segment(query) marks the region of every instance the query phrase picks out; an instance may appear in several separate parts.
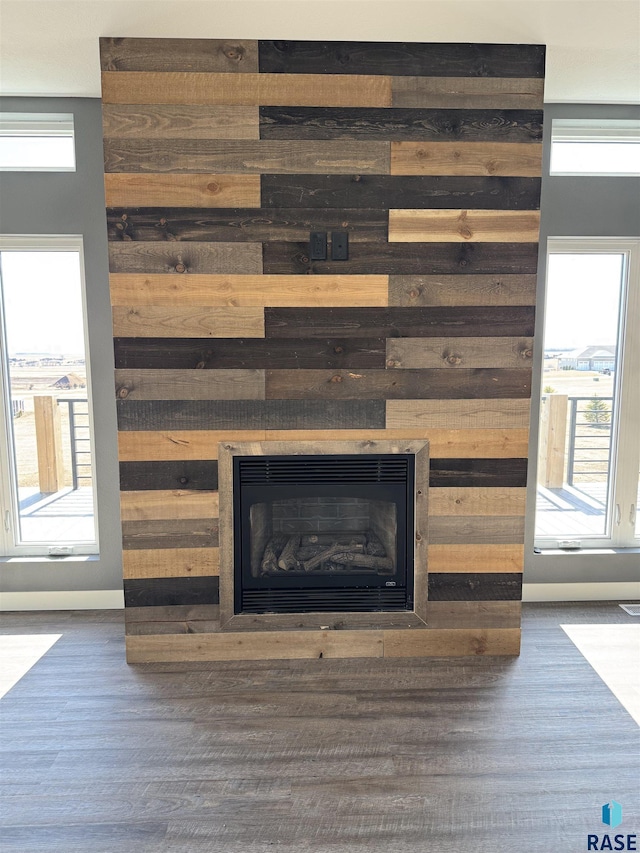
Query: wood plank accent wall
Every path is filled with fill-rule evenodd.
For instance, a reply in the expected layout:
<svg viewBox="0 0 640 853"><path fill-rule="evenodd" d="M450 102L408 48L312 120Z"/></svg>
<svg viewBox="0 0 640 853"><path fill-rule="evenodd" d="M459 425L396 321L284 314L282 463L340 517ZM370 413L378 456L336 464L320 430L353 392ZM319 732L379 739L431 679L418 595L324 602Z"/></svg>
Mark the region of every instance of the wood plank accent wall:
<svg viewBox="0 0 640 853"><path fill-rule="evenodd" d="M413 638L399 630L361 631L357 655L517 653L523 555L524 503L540 194L544 46L537 45L438 44L106 38L101 40L105 170L120 449L128 649L131 660L260 656L265 650L217 633L218 575L217 445L220 441L426 439L430 442L428 629ZM348 231L349 260L312 261L309 256L309 231ZM290 654L355 654L349 642L324 643L314 635ZM204 634L208 642L189 640L172 646L174 634ZM273 655L286 656L287 636L277 635Z"/></svg>

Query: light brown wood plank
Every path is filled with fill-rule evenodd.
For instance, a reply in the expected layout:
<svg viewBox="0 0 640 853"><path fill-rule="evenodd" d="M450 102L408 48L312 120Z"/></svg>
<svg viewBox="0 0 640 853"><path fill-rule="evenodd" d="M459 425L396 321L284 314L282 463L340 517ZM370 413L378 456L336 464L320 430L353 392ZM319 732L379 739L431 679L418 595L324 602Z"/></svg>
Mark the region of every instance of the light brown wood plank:
<svg viewBox="0 0 640 853"><path fill-rule="evenodd" d="M391 106L391 78L377 75L273 74L244 73L240 75L225 73L155 72L104 72L102 76L102 97L104 103L142 104L246 105L285 106L382 107Z"/></svg>
<svg viewBox="0 0 640 853"><path fill-rule="evenodd" d="M388 275L321 275L200 275L178 276L112 273L110 279L112 305L121 306L137 306L144 305L167 306L195 305L210 307L385 307L388 300Z"/></svg>
<svg viewBox="0 0 640 853"><path fill-rule="evenodd" d="M259 208L261 203L260 175L216 174L162 174L108 173L104 175L107 207L130 207L143 206L224 208L233 207Z"/></svg>
<svg viewBox="0 0 640 853"><path fill-rule="evenodd" d="M389 276L389 305L406 306L460 306L515 305L528 306L535 304L537 275L427 275L425 276Z"/></svg>
<svg viewBox="0 0 640 853"><path fill-rule="evenodd" d="M396 630L384 630L384 657L392 658L483 655L519 655L521 632L519 628L447 629L439 628L430 630L410 629L406 631Z"/></svg>
<svg viewBox="0 0 640 853"><path fill-rule="evenodd" d="M391 142L391 175L446 175L507 176L538 177L541 173L542 146L532 143L469 142L465 143L449 142L423 143L419 142Z"/></svg>
<svg viewBox="0 0 640 853"><path fill-rule="evenodd" d="M463 488L429 488L429 511L430 517L441 516L504 516L515 517L524 515L526 500L526 489L513 487L488 488L484 487L467 487Z"/></svg>
<svg viewBox="0 0 640 853"><path fill-rule="evenodd" d="M184 549L156 549L123 551L123 575L126 579L209 576L217 576L219 571L219 548L186 548Z"/></svg>
<svg viewBox="0 0 640 853"><path fill-rule="evenodd" d="M103 137L165 139L260 139L258 106L240 106L234 105L209 107L184 104L118 105L104 103L102 111Z"/></svg>
<svg viewBox="0 0 640 853"><path fill-rule="evenodd" d="M514 628L520 628L522 606L521 601L428 601L426 610L427 624L430 629L444 628L449 629Z"/></svg>
<svg viewBox="0 0 640 853"><path fill-rule="evenodd" d="M178 430L174 431L119 431L118 436L119 461L128 461L216 460L218 456L218 446L219 442L240 441L261 441L265 439L265 430L239 430L229 431L201 430Z"/></svg>
<svg viewBox="0 0 640 853"><path fill-rule="evenodd" d="M177 369L159 370L149 369L117 369L115 373L117 398L135 400L265 400L265 371L257 369L185 370Z"/></svg>
<svg viewBox="0 0 640 853"><path fill-rule="evenodd" d="M154 519L180 519L191 518L200 519L210 517L214 518L218 517L218 492L174 490L165 491L158 490L154 491L129 491L120 493L121 517L123 521L128 521Z"/></svg>
<svg viewBox="0 0 640 853"><path fill-rule="evenodd" d="M539 211L483 210L446 209L442 210L407 209L391 209L389 213L389 242L538 242L540 215Z"/></svg>
<svg viewBox="0 0 640 853"><path fill-rule="evenodd" d="M502 337L454 338L388 338L386 345L386 368L489 368L518 368L531 366L533 338L518 338Z"/></svg>
<svg viewBox="0 0 640 853"><path fill-rule="evenodd" d="M436 573L495 572L522 572L524 561L524 546L511 544L480 545L472 544L452 545L430 544L428 550L428 560L429 570Z"/></svg>
<svg viewBox="0 0 640 853"><path fill-rule="evenodd" d="M212 307L195 305L184 308L167 306L140 305L135 307L117 306L113 307L113 334L117 337L226 338L264 338L264 311L260 308Z"/></svg>
<svg viewBox="0 0 640 853"><path fill-rule="evenodd" d="M416 107L440 109L505 109L528 110L542 109L544 80L536 78L460 77L417 77L404 76L392 78L392 102L394 107Z"/></svg>
<svg viewBox="0 0 640 853"><path fill-rule="evenodd" d="M447 428L454 430L483 429L519 429L528 427L530 414L530 401L526 399L470 399L466 400L389 400L386 404L386 425L388 429Z"/></svg>
<svg viewBox="0 0 640 853"><path fill-rule="evenodd" d="M262 272L262 244L242 243L172 242L163 241L159 242L121 242L109 244L109 263L111 272L129 273L182 274L229 274L233 273L258 274Z"/></svg>
<svg viewBox="0 0 640 853"><path fill-rule="evenodd" d="M129 663L185 661L298 659L383 657L383 632L379 630L310 631L277 631L266 633L236 632L213 634L130 636L126 637L127 659Z"/></svg>

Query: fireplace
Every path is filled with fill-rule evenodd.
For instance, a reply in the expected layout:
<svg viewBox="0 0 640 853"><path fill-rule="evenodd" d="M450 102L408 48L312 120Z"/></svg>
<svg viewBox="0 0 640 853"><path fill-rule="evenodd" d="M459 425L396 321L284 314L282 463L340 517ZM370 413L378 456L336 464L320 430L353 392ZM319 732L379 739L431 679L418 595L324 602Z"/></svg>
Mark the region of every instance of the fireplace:
<svg viewBox="0 0 640 853"><path fill-rule="evenodd" d="M235 613L295 613L331 611L363 612L413 610L414 458L412 454L235 456L233 469L234 529Z"/></svg>
<svg viewBox="0 0 640 853"><path fill-rule="evenodd" d="M365 439L348 441L256 441L220 444L218 448L220 543L220 619L222 631L280 630L356 625L360 628L387 626L424 626L427 601L427 501L429 470L428 441L420 440L399 441Z"/></svg>

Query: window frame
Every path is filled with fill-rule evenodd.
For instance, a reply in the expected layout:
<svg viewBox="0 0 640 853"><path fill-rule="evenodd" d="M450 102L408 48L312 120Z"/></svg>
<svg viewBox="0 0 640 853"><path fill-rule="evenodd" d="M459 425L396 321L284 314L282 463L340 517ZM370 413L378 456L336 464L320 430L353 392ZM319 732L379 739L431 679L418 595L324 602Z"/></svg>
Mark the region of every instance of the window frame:
<svg viewBox="0 0 640 853"><path fill-rule="evenodd" d="M554 149L556 145L565 143L582 144L609 144L632 145L640 147L640 121L632 119L588 119L554 118L551 122L551 135L549 173L552 177L564 176L583 177L597 176L608 177L640 177L640 169L631 171L611 169L603 170L595 169L567 170L554 168Z"/></svg>
<svg viewBox="0 0 640 853"><path fill-rule="evenodd" d="M71 138L73 151L73 165L45 165L39 166L11 165L0 165L0 172L77 172L77 157L75 136L74 115L70 113L40 113L18 112L0 112L0 139L5 138L25 139L32 138L46 139L51 138Z"/></svg>

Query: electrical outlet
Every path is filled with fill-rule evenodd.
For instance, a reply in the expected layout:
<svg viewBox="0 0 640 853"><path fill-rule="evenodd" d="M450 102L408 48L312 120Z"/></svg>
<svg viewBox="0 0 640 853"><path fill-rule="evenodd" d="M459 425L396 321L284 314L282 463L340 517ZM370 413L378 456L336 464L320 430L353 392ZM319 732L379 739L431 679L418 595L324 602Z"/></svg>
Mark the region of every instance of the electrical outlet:
<svg viewBox="0 0 640 853"><path fill-rule="evenodd" d="M310 248L309 252L310 260L326 260L327 256L327 232L310 232Z"/></svg>
<svg viewBox="0 0 640 853"><path fill-rule="evenodd" d="M348 260L348 232L332 232L331 237L331 260Z"/></svg>

